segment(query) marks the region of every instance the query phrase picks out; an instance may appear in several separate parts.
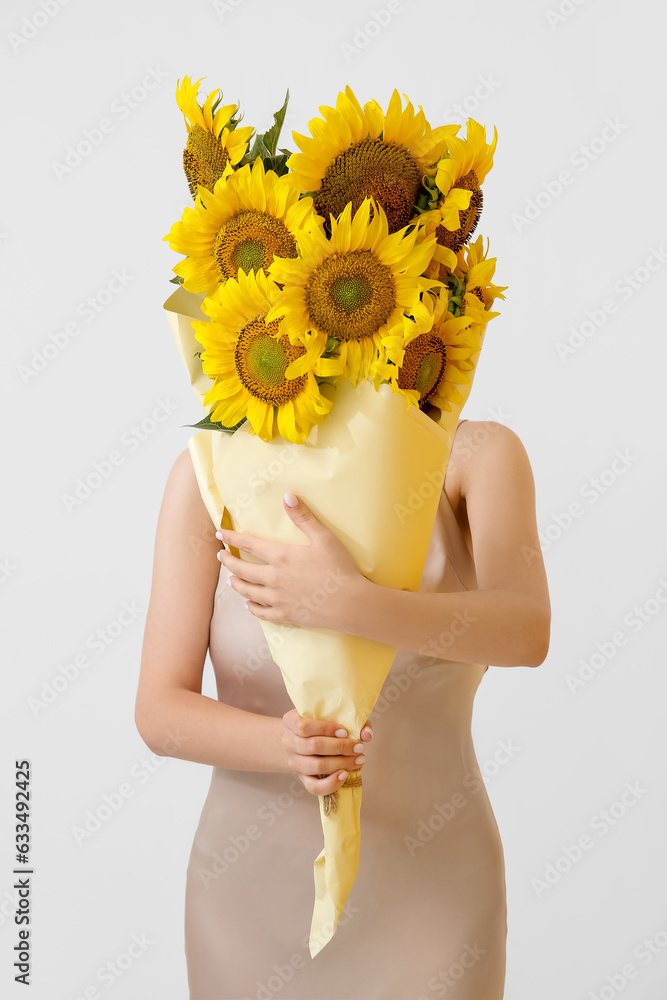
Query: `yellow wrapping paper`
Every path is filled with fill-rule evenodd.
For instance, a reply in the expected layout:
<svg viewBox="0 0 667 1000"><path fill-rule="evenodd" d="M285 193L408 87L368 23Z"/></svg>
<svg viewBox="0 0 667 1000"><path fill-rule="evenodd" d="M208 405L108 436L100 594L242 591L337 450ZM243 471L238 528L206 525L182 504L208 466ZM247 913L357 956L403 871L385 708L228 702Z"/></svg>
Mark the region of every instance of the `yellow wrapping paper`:
<svg viewBox="0 0 667 1000"><path fill-rule="evenodd" d="M250 433L247 420L233 433L205 430L190 437L188 444L203 499L214 523L273 540L308 545L306 537L283 511L282 497L288 489L297 494L350 551L362 573L380 586L418 591L462 402L450 412L432 410L433 418L382 384L376 392L371 382L361 382L355 389L348 378L334 386L321 387L334 400L330 413L314 429L308 444L295 444L277 436L269 443ZM357 739L379 695L397 650L386 644L329 630L276 624L259 620L274 660L281 669L288 694L302 716L336 721ZM314 862L315 902L310 934L310 953L313 958L332 938L358 871L362 786L338 788L336 810L326 816L321 796L319 802L325 846ZM199 306L203 298L180 289L164 304L177 344L200 402L211 384L195 354L200 348L189 321L203 318ZM232 548L234 554L252 561L251 555ZM332 578L324 590L335 592L336 580ZM460 386L464 403L471 385ZM312 598L327 600L325 592Z"/></svg>

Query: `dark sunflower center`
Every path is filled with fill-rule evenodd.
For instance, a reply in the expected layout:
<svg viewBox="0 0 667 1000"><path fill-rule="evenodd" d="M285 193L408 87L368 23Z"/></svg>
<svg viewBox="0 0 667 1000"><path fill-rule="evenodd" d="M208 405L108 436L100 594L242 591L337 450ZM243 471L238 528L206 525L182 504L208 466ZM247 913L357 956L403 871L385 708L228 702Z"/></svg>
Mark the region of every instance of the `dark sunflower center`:
<svg viewBox="0 0 667 1000"><path fill-rule="evenodd" d="M300 345L292 345L287 335L278 336L280 320L266 324L263 316L259 316L246 325L240 333L235 346L235 368L240 381L249 393L267 403L278 406L298 396L306 386L307 375L287 380L284 373L290 363L305 353L305 348Z"/></svg>
<svg viewBox="0 0 667 1000"><path fill-rule="evenodd" d="M292 235L282 221L268 214L254 210L244 210L224 221L215 237L212 251L220 276L224 279L237 276L240 269L246 272L255 271L261 268L267 269L272 262L274 255L282 257L293 258L297 256L296 243Z"/></svg>
<svg viewBox="0 0 667 1000"><path fill-rule="evenodd" d="M475 286L477 287L470 289L465 290L474 295L481 301L482 305L486 306L484 298L482 288L479 286Z"/></svg>
<svg viewBox="0 0 667 1000"><path fill-rule="evenodd" d="M237 244L232 251L230 257L233 266L246 272L259 270L263 265L265 250L264 244L256 239L250 238Z"/></svg>
<svg viewBox="0 0 667 1000"><path fill-rule="evenodd" d="M222 175L229 158L228 152L212 134L200 126L195 124L189 133L185 149L183 153L183 165L191 194L195 199L199 185L213 192L214 184Z"/></svg>
<svg viewBox="0 0 667 1000"><path fill-rule="evenodd" d="M418 166L409 152L401 146L378 139L365 139L339 154L326 169L321 187L315 198L315 208L329 223L329 213L337 217L343 210L348 202L352 201L352 213L356 212L365 197L371 196L379 203L387 215L389 232L395 232L409 223L421 188L421 174Z"/></svg>
<svg viewBox="0 0 667 1000"><path fill-rule="evenodd" d="M459 220L460 224L458 230L450 231L441 225L436 228L436 236L438 243L447 247L456 254L475 231L482 211L483 197L475 171L471 170L468 174L458 180L453 188L472 190L469 208L459 212Z"/></svg>
<svg viewBox="0 0 667 1000"><path fill-rule="evenodd" d="M383 264L369 250L333 253L313 270L305 289L305 301L313 324L328 335L343 340L355 340L365 336L370 336L386 323L396 304L394 281L388 267Z"/></svg>
<svg viewBox="0 0 667 1000"><path fill-rule="evenodd" d="M334 303L341 308L351 313L368 304L372 295L372 287L365 275L349 275L336 279L331 285L331 296Z"/></svg>
<svg viewBox="0 0 667 1000"><path fill-rule="evenodd" d="M424 406L429 398L436 390L442 380L446 366L446 345L438 336L432 333L426 333L420 335L410 342L405 349L404 358L398 374L398 384L400 388L416 390L420 393L420 407Z"/></svg>

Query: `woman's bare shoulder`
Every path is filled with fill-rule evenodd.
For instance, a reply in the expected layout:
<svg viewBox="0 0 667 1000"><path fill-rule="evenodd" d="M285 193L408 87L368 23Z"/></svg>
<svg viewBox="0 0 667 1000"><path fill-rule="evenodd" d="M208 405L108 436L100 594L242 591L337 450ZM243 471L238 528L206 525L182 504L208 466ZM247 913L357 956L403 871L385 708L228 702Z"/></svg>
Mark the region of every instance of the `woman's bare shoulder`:
<svg viewBox="0 0 667 1000"><path fill-rule="evenodd" d="M526 450L519 436L505 424L491 420L475 420L465 419L459 423L455 435L445 480L445 489L452 508L461 522L466 523L466 497L472 487L482 478L486 479L490 469L503 465L508 471L521 465L530 467Z"/></svg>
<svg viewBox="0 0 667 1000"><path fill-rule="evenodd" d="M160 512L160 521L163 532L172 536L186 531L191 542L198 540L194 547L197 551L201 551L202 546L217 550L221 545L215 538L215 530L200 491L191 455L187 447L175 458L166 480Z"/></svg>

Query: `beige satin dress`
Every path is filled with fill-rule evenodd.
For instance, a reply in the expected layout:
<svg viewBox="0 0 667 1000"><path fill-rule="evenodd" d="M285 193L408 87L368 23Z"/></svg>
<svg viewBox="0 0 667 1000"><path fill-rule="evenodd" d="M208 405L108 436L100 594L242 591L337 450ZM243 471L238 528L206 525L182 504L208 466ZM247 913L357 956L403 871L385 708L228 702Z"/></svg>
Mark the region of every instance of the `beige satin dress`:
<svg viewBox="0 0 667 1000"><path fill-rule="evenodd" d="M358 998L447 998L451 1000L499 1000L503 997L507 925L504 853L470 735L474 696L487 666L398 651L371 717L374 733L363 769L362 828L359 873L333 939L311 960L308 943L314 900L313 863L323 844L318 802L294 775L215 769L192 846L186 879L185 948L191 1000ZM210 651L220 700L253 712L281 716L292 707L279 669L270 656L259 621L244 606L244 598L226 584L230 572L221 566L210 633ZM474 564L446 494L442 492L420 590L449 592L477 588Z"/></svg>

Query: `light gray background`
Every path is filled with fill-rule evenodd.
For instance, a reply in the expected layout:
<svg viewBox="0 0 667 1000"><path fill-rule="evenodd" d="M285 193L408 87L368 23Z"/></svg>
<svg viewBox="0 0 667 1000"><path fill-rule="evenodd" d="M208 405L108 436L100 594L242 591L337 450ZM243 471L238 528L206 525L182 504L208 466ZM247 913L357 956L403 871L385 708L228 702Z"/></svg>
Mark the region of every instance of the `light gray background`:
<svg viewBox="0 0 667 1000"><path fill-rule="evenodd" d="M520 435L532 461L553 610L551 653L538 670L491 668L477 695L473 734L505 846L509 913L507 1000L655 999L666 989L664 635L666 587L663 398L665 381L664 260L651 254L665 248L664 141L664 8L644 0L541 0L537 2L394 2L392 19L380 30L364 28L387 3L143 2L24 1L5 4L1 16L3 135L0 265L3 278L2 416L5 472L0 546L4 640L0 900L0 988L5 997L28 995L12 983L13 761L27 756L32 762L34 1000L78 998L92 985L114 1000L175 999L187 996L182 927L185 871L191 842L210 777L210 767L151 755L134 729L133 712L157 515L167 473L201 415L162 310L176 256L161 239L191 200L180 165L185 129L174 99L176 80L186 74L242 103L246 123L265 129L289 85L292 97L283 145L349 82L360 99L386 103L394 86L423 107L432 126L471 115L499 133L496 163L486 182L482 231L498 259L496 281L509 287L499 318L491 322L465 417L503 420ZM133 793L99 830L79 844L74 829L125 781ZM123 460L86 500L68 510L63 497L115 450ZM151 942L120 978L105 986L97 971L123 954L134 934ZM105 117L114 127L81 163L64 173L65 154ZM30 705L85 650L91 662L41 711ZM567 680L620 630L628 640L609 657L602 651L589 681L573 694ZM78 331L38 369L37 355L75 320ZM586 833L592 846L569 868L563 852ZM150 89L124 113L120 106L151 70ZM127 285L105 304L113 271L125 272ZM574 351L562 358L558 348L589 320ZM90 295L104 308L89 322L79 309ZM140 611L124 628L114 625L124 603ZM102 653L86 644L98 629L110 630ZM628 782L640 789L632 804L618 805ZM549 888L538 888L550 864L561 870ZM149 422L160 400L172 411L160 422ZM627 617L638 605L647 609L638 629ZM604 834L599 815L608 808L614 821ZM559 191L555 181L564 169L572 180ZM204 693L215 695L209 663ZM497 759L502 740L517 749Z"/></svg>

